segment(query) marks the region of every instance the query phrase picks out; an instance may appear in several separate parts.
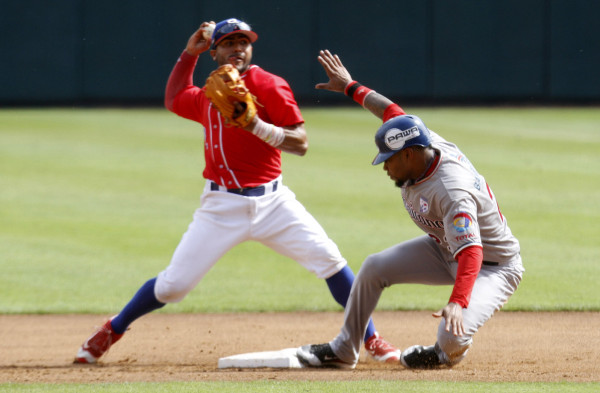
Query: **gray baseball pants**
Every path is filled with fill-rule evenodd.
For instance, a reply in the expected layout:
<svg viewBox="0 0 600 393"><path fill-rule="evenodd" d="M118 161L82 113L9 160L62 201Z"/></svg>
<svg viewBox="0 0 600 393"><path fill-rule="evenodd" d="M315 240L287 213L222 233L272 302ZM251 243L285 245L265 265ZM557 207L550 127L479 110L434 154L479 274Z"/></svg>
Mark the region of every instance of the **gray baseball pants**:
<svg viewBox="0 0 600 393"><path fill-rule="evenodd" d="M363 337L370 317L374 310L384 289L392 285L405 283L435 285L454 285L458 265L449 254L443 253L433 239L425 235L420 237L404 242L367 257L355 279L345 311L344 324L339 335L330 343L333 351L341 360L351 363L357 363ZM487 320L508 301L509 297L515 292L524 272L520 256L515 259L495 266L483 265L474 285L469 306L463 310L463 319L465 331L464 336L455 336L450 332L445 332L445 321L443 317L438 327L436 349L442 362L449 365L457 364L464 358L472 342L472 337ZM403 321L398 321L400 327Z"/></svg>

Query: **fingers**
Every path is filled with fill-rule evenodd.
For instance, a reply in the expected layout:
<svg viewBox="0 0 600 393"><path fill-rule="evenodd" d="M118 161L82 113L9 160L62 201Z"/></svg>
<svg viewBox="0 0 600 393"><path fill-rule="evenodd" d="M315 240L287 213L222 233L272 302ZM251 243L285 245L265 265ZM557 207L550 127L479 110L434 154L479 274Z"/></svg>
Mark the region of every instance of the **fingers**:
<svg viewBox="0 0 600 393"><path fill-rule="evenodd" d="M445 308L444 308L432 314L432 316L438 318L443 317L445 320L445 324L444 328L446 332L451 332L455 336L461 336L465 334L464 326L462 318L452 313Z"/></svg>
<svg viewBox="0 0 600 393"><path fill-rule="evenodd" d="M344 89L352 79L349 73L342 64L341 61L337 55L333 55L329 50L320 50L318 57L318 61L322 65L330 80L326 83L320 83L315 86L316 89L322 89L337 92L344 92Z"/></svg>
<svg viewBox="0 0 600 393"><path fill-rule="evenodd" d="M331 62L333 58L333 56L330 52L330 51L326 49L327 50L321 50L320 53L320 57L327 61L327 62Z"/></svg>
<svg viewBox="0 0 600 393"><path fill-rule="evenodd" d="M453 323L451 318L446 318L445 321L445 330L446 332L450 332L450 328L452 327Z"/></svg>
<svg viewBox="0 0 600 393"><path fill-rule="evenodd" d="M444 317L445 319L445 331L448 332L452 329L453 334L456 336L458 332L457 320L455 318L448 316L446 312L445 314L445 309L442 309L432 314L433 317L439 318Z"/></svg>
<svg viewBox="0 0 600 393"><path fill-rule="evenodd" d="M332 68L344 68L343 64L341 60L337 54L333 55L331 54L329 50L323 50L321 51L320 52L320 57L322 57L325 62Z"/></svg>
<svg viewBox="0 0 600 393"><path fill-rule="evenodd" d="M454 336L462 336L464 333L464 329L462 321L454 319L452 322L452 332Z"/></svg>
<svg viewBox="0 0 600 393"><path fill-rule="evenodd" d="M324 66L331 68L329 69L340 68L344 67L338 55L332 55L329 50L321 50L320 52L319 59L320 63Z"/></svg>
<svg viewBox="0 0 600 393"><path fill-rule="evenodd" d="M340 59L337 54L335 55L334 56L334 60L337 66L342 67L343 67L343 65Z"/></svg>
<svg viewBox="0 0 600 393"><path fill-rule="evenodd" d="M463 326L462 321L456 318L446 318L445 329L446 333L451 331L454 336L461 336L464 334L464 330Z"/></svg>
<svg viewBox="0 0 600 393"><path fill-rule="evenodd" d="M324 66L326 65L332 68L341 64L338 57L336 60L337 55L333 56L329 51L330 50L321 50L319 56L319 60Z"/></svg>
<svg viewBox="0 0 600 393"><path fill-rule="evenodd" d="M331 59L331 55L327 53L324 52L326 51L320 51L320 55L318 56L318 60L319 62L324 68L328 74L332 72L333 68L333 63Z"/></svg>

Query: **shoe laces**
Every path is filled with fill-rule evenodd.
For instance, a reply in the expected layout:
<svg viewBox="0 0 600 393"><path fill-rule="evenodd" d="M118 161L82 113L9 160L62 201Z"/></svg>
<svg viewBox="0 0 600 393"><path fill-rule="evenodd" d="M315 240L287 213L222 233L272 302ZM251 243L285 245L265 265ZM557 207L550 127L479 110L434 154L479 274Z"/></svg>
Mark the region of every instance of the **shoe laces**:
<svg viewBox="0 0 600 393"><path fill-rule="evenodd" d="M388 351L388 350L395 351L396 349L390 344L381 337L380 337L378 333L375 333L372 337L368 339L365 346L366 346L367 350L371 351L375 351L377 349L382 349Z"/></svg>

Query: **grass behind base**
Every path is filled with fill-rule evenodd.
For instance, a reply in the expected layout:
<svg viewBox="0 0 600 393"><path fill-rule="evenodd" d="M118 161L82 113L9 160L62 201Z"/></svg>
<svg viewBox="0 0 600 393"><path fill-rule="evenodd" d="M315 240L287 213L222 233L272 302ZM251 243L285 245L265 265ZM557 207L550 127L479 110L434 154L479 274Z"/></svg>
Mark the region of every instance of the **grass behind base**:
<svg viewBox="0 0 600 393"><path fill-rule="evenodd" d="M202 127L160 109L57 109L21 110L0 110L0 271L0 313L116 313L142 284L166 267L198 204L203 184ZM514 233L520 239L526 271L523 283L506 307L510 310L600 310L600 287L595 284L600 274L599 220L600 216L600 111L594 108L416 108L404 108L420 116L430 128L459 145L491 185ZM356 272L367 255L421 234L403 209L400 193L379 167L369 165L375 153L373 134L381 122L362 109L304 109L310 148L305 158L284 154L284 181L323 226ZM339 310L324 284L295 263L255 243L245 243L229 252L182 303L168 306L160 312ZM385 291L378 308L384 310L437 309L447 301L451 287L395 286Z"/></svg>

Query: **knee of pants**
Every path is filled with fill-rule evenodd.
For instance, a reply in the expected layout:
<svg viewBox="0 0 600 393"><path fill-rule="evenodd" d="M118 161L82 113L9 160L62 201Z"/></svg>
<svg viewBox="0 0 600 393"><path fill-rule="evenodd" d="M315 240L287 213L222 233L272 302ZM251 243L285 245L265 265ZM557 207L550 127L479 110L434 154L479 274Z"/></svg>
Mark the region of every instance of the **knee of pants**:
<svg viewBox="0 0 600 393"><path fill-rule="evenodd" d="M382 264L383 260L376 255L378 254L374 254L367 257L363 263L357 275L356 280L360 280L362 282L378 282L382 283L381 285L385 287L390 286L386 282L386 278L382 271Z"/></svg>
<svg viewBox="0 0 600 393"><path fill-rule="evenodd" d="M167 281L162 274L159 274L155 286L155 295L158 301L165 303L175 303L179 302L185 298L185 297L193 288L177 282Z"/></svg>
<svg viewBox="0 0 600 393"><path fill-rule="evenodd" d="M453 365L457 364L465 358L472 343L472 337L468 335L456 336L451 332L445 332L445 320L442 320L438 328L437 343L438 355L444 364Z"/></svg>

